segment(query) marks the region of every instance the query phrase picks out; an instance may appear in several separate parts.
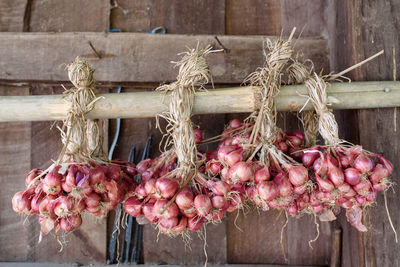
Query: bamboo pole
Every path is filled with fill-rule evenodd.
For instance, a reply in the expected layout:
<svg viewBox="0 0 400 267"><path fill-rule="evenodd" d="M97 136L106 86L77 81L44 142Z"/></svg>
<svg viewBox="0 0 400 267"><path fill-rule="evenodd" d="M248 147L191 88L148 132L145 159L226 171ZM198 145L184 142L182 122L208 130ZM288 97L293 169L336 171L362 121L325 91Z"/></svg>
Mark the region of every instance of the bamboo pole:
<svg viewBox="0 0 400 267"><path fill-rule="evenodd" d="M353 109L374 108L395 107L400 106L400 82L385 81L378 82L333 83L327 89L332 109ZM94 109L86 116L91 119L98 118L134 118L153 117L157 114L168 110L168 96L155 92L134 92L136 93L103 94L101 99L97 102ZM68 107L60 95L42 95L38 96L0 96L0 121L34 121L61 120L65 118ZM253 87L248 86L235 88L211 89L206 92L196 92L193 114L228 113L239 113L252 112L256 104L256 98ZM277 100L277 111L299 111L308 99L304 96L308 93L303 85L283 86ZM313 108L309 102L305 110Z"/></svg>

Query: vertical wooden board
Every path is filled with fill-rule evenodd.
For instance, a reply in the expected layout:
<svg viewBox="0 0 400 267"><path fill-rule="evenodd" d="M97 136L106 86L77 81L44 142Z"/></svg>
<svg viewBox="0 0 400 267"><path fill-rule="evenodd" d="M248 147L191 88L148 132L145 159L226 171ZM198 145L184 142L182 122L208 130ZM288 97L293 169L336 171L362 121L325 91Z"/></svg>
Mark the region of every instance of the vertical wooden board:
<svg viewBox="0 0 400 267"><path fill-rule="evenodd" d="M355 59L359 61L385 48L385 54L364 66L356 73L359 80L393 80L393 68L399 69L399 54L400 48L399 41L400 3L396 1L354 1L352 5L355 42ZM398 149L400 141L399 134L395 129L398 125L398 120L394 121L395 115L397 119L399 112L395 113L394 109L370 109L359 111L359 125L360 143L365 149L382 154L394 164L395 170L391 177L394 184L399 184L399 170L395 167L400 165L398 154ZM371 208L364 217L365 221L369 228L369 232L362 234L360 240L360 260L364 262L366 266L398 266L400 262L399 257L400 247L396 243L385 211L383 197L379 194L376 207ZM388 205L396 231L400 233L399 206L398 196L389 189L388 194ZM393 49L395 49L395 59L398 66L393 65Z"/></svg>
<svg viewBox="0 0 400 267"><path fill-rule="evenodd" d="M36 219L30 224L30 233L31 231L30 241L31 249L29 253L29 259L35 261L64 263L75 262L85 264L97 262L101 263L105 262L106 242L106 218L99 219L89 214L84 214L82 226L73 232L66 234L61 234L60 241L64 243L63 252L59 252L60 247L53 232L44 238L40 244L37 244L39 233L39 226ZM59 130L55 127L50 130L53 122L32 122L32 130L31 137L32 141L31 150L31 168L46 168L52 164L52 159L56 159L62 147ZM63 89L59 87L54 88L37 86L32 89L32 94L36 95L61 93ZM58 122L60 126L62 122Z"/></svg>
<svg viewBox="0 0 400 267"><path fill-rule="evenodd" d="M24 215L20 215L14 212L12 208L11 200L16 192L26 189L25 184L25 178L27 173L30 169L30 156L31 140L30 138L31 126L30 122L14 122L10 123L0 123L0 149L1 153L0 160L0 176L3 182L0 188L0 261L24 261L29 260L29 256L30 242L29 238L30 230L30 220ZM23 31L24 25L24 16L28 0L5 0L0 2L0 31ZM0 95L29 95L29 87L15 88L4 86L0 86Z"/></svg>
<svg viewBox="0 0 400 267"><path fill-rule="evenodd" d="M226 34L233 35L280 35L281 27L281 19L280 15L281 9L281 2L276 0L226 0Z"/></svg>
<svg viewBox="0 0 400 267"><path fill-rule="evenodd" d="M225 1L221 0L197 0L193 1L167 0L158 1L154 0L138 0L136 1L122 0L112 1L114 5L111 11L111 28L115 28L120 29L125 32L135 32L144 30L148 31L161 26L167 29L167 33L178 34L223 34L225 31Z"/></svg>
<svg viewBox="0 0 400 267"><path fill-rule="evenodd" d="M158 236L158 229L154 229L154 226L149 224L144 226L144 234L143 238L147 242L143 244L144 248L144 260L146 264L166 264L193 265L204 264L206 260L204 249L204 239L198 236L202 236L204 232L199 233L189 233L190 237L189 241L183 240L181 236L175 237L169 237L160 233ZM208 224L206 227L206 248L208 260L209 263L222 264L226 263L226 243L225 228L226 230L225 219L220 224ZM201 231L204 231L203 227Z"/></svg>
<svg viewBox="0 0 400 267"><path fill-rule="evenodd" d="M284 229L283 240L283 249L281 245L281 230L286 221L285 215L276 210L266 211L257 211L252 205L248 210L238 216L236 212L229 214L227 227L228 239L228 263L233 264L263 264L267 263L276 264L286 264L285 257L287 254L287 236Z"/></svg>
<svg viewBox="0 0 400 267"><path fill-rule="evenodd" d="M294 265L319 265L324 266L329 264L331 244L331 224L328 222L320 222L318 218L316 219L316 223L319 224L319 237L317 230L317 226L312 215L305 214L300 218L291 218L287 227L287 239L288 263ZM311 249L308 242L318 237L317 241L311 243L312 248Z"/></svg>
<svg viewBox="0 0 400 267"><path fill-rule="evenodd" d="M354 57L355 48L353 27L359 27L353 24L352 20L354 14L351 1L332 1L326 13L326 19L328 23L328 42L330 49L330 65L331 71L339 72L358 62ZM360 254L359 241L360 233L348 223L344 212L343 211L337 216L337 220L332 225L332 229L337 228L342 228L342 251L341 262L342 266L364 266L362 261L359 256ZM358 111L354 110L341 110L334 112L336 120L339 126L339 137L355 144L359 144ZM355 74L359 69L345 75L353 80L356 78Z"/></svg>
<svg viewBox="0 0 400 267"><path fill-rule="evenodd" d="M56 0L50 1L32 0L30 20L28 30L34 32L65 32L76 31L80 32L91 31L105 31L109 29L109 24L110 4L109 0L93 0L89 1L75 0Z"/></svg>
<svg viewBox="0 0 400 267"><path fill-rule="evenodd" d="M29 221L25 221L26 216L15 213L12 208L11 200L16 192L26 189L25 184L25 178L30 166L30 150L31 146L30 139L30 122L11 122L9 123L0 123L0 149L1 153L0 160L0 175L2 182L0 189L0 261L24 261L28 260L29 242ZM29 87L18 88L0 87L0 95L29 95Z"/></svg>
<svg viewBox="0 0 400 267"><path fill-rule="evenodd" d="M383 155L394 164L395 170L391 177L391 181L395 183L394 190L387 190L387 198L388 206L393 224L397 232L400 233L400 204L398 200L398 194L395 186L400 183L398 166L400 165L400 161L398 156L400 151L399 149L400 143L399 133L394 131L393 109L374 109L370 110L360 110L359 116L360 134L360 141L363 148ZM384 204L383 194L380 191L377 200L377 205L369 208L364 216L364 221L370 232L362 234L362 244L365 266L400 266L400 260L398 256L400 252L400 248L395 242L395 237L390 225ZM397 116L400 116L400 112L397 111Z"/></svg>
<svg viewBox="0 0 400 267"><path fill-rule="evenodd" d="M289 0L285 0L281 2L281 21L282 29L286 32L290 32L294 26L298 29L298 33L302 32L301 36L306 37L313 36L311 37L323 36L327 37L328 34L327 29L327 14L329 6L328 1L320 0L307 0L303 1Z"/></svg>
<svg viewBox="0 0 400 267"><path fill-rule="evenodd" d="M6 31L15 32L19 32L23 31L24 21L24 16L26 7L28 0L2 0L0 3L0 32Z"/></svg>

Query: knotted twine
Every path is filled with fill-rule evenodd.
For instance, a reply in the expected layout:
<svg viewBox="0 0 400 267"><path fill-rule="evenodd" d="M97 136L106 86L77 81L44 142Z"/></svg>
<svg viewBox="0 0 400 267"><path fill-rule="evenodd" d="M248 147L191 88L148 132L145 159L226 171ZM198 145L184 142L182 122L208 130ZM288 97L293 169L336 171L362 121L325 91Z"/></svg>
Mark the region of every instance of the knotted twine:
<svg viewBox="0 0 400 267"><path fill-rule="evenodd" d="M94 120L86 119L86 116L94 107L95 102L101 98L96 96L94 85L95 81L93 76L94 71L86 61L82 61L78 56L73 63L67 65L68 75L70 80L74 87L64 92L64 99L69 105L66 118L63 122L63 127L60 129L62 142L64 146L56 163L57 164L68 162L85 163L89 163L93 161L100 163L107 162L107 158L103 148L103 128L99 120Z"/></svg>
<svg viewBox="0 0 400 267"><path fill-rule="evenodd" d="M306 142L306 146L309 147L315 146L317 142L318 128L318 124L319 120L314 110L308 110L306 111L300 111L301 118L300 119L303 125L305 136ZM305 61L310 63L311 67L307 68L306 65L301 63L297 59L287 68L287 72L289 77L289 84L303 84L306 80L310 78L314 68L313 63L309 60Z"/></svg>
<svg viewBox="0 0 400 267"><path fill-rule="evenodd" d="M260 107L253 112L248 119L255 121L253 129L251 134L249 143L257 146L254 150L250 160L260 150L260 161L264 166L269 166L269 155L283 165L293 160L277 149L274 145L277 136L282 132L276 125L276 103L275 98L279 93L281 85L282 71L285 66L290 59L292 54L291 41L294 30L287 41L280 39L273 41L269 39L266 40L265 62L263 67L259 68L245 79L244 83L248 84L254 87L256 91L256 95L260 96ZM257 139L260 139L260 144L257 145Z"/></svg>
<svg viewBox="0 0 400 267"><path fill-rule="evenodd" d="M179 67L179 73L176 81L170 84L160 86L155 90L166 93L170 93L169 111L158 116L165 118L168 124L166 128L167 139L165 143L165 147L169 147L176 155L177 159L177 167L169 174L173 176L181 178L180 187L184 187L192 178L197 176L197 170L199 163L197 156L197 150L191 117L194 101L194 95L196 90L205 90L204 85L208 83L211 79L210 71L205 57L210 53L214 52L210 46L202 49L196 48L183 53L184 55L180 61L174 62L176 67ZM165 152L166 157L170 155L169 152Z"/></svg>
<svg viewBox="0 0 400 267"><path fill-rule="evenodd" d="M317 114L319 119L318 124L319 132L324 140L326 145L335 147L339 145L342 141L339 137L338 129L338 125L335 119L333 112L328 107L330 104L328 100L328 96L326 91L327 83L318 74L314 72L305 82L309 94L309 98L311 101Z"/></svg>

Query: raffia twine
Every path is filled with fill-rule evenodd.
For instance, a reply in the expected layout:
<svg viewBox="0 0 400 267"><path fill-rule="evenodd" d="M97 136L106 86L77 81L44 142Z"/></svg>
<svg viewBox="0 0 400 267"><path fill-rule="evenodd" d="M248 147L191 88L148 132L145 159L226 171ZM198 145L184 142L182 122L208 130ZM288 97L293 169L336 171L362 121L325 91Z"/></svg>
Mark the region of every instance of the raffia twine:
<svg viewBox="0 0 400 267"><path fill-rule="evenodd" d="M244 83L254 87L258 90L257 94L261 99L256 102L261 103L260 107L253 112L247 120L254 121L254 126L250 138L250 144L257 144L257 140L260 139L260 144L252 152L252 157L259 152L260 162L269 167L269 158L272 157L282 164L294 161L279 151L274 145L276 137L281 131L276 125L276 106L275 99L280 91L282 76L282 71L292 55L291 39L293 32L287 41L280 38L274 41L267 39L264 44L264 51L265 59L264 66L258 69L245 78Z"/></svg>
<svg viewBox="0 0 400 267"><path fill-rule="evenodd" d="M324 140L326 145L336 146L341 142L338 131L339 129L333 113L328 107L330 104L328 101L328 96L326 91L327 83L315 72L310 78L305 81L305 84L308 89L310 99L319 118L319 132Z"/></svg>
<svg viewBox="0 0 400 267"><path fill-rule="evenodd" d="M332 112L328 107L330 104L328 100L328 96L326 91L327 83L320 75L314 72L312 63L309 59L303 64L296 59L287 69L290 81L293 83L300 84L304 83L308 90L308 96L314 107L314 111L301 111L304 128L308 145L315 145L317 133L319 132L327 145L334 146L338 145L341 141L338 132L338 125ZM311 67L307 68L305 64L311 62Z"/></svg>
<svg viewBox="0 0 400 267"><path fill-rule="evenodd" d="M194 101L194 95L196 90L205 90L204 85L211 81L211 74L205 57L209 54L215 51L209 46L202 49L197 48L184 52L181 61L174 62L176 67L179 67L179 73L176 81L170 84L160 86L155 90L166 93L170 93L169 112L158 115L167 121L166 133L164 136L166 139L164 148L173 150L177 157L177 168L173 171L173 175L182 178L181 183L181 187L187 184L192 178L196 176L198 163L197 154L197 150L191 117ZM170 153L167 150L164 154L170 157Z"/></svg>
<svg viewBox="0 0 400 267"><path fill-rule="evenodd" d="M92 110L96 101L100 99L96 94L94 87L95 80L93 76L94 71L87 62L77 57L73 63L67 65L68 76L74 87L64 92L64 100L68 103L69 107L67 113L67 117L63 122L63 127L60 129L61 133L61 139L64 146L56 163L72 162L87 163L91 161L102 161L106 162L107 160L103 147L103 134L104 130L101 125L102 123L98 120L94 120L86 119L86 114Z"/></svg>
<svg viewBox="0 0 400 267"><path fill-rule="evenodd" d="M308 147L314 146L317 142L317 138L319 129L319 118L314 110L301 110L300 115L300 119L303 125L304 133L305 133L306 145ZM311 77L314 67L312 60L306 60L304 64L299 62L297 58L288 66L287 71L289 80L289 84L303 84L307 79ZM305 64L310 63L310 65L308 68Z"/></svg>

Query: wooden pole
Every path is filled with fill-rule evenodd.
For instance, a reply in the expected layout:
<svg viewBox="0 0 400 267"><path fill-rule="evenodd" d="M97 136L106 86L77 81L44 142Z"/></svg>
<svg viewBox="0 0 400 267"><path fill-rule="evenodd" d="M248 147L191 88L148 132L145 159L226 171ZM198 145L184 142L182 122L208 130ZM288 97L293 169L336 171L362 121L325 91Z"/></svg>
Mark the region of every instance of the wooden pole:
<svg viewBox="0 0 400 267"><path fill-rule="evenodd" d="M386 82L370 82L332 83L327 89L332 109L352 109L379 108L400 106L400 82L384 81ZM103 94L101 99L96 103L94 110L89 113L87 117L92 119L97 118L134 118L153 117L157 114L168 110L168 96L155 92L134 92L136 93ZM34 121L61 120L65 118L68 107L60 95L43 95L39 96L0 96L0 121ZM206 92L196 92L193 114L239 113L252 112L256 104L256 98L253 87L243 87L216 89L211 89ZM277 111L299 111L307 101L307 89L302 85L296 86L283 86L277 100ZM311 102L305 108L305 110L312 109Z"/></svg>

